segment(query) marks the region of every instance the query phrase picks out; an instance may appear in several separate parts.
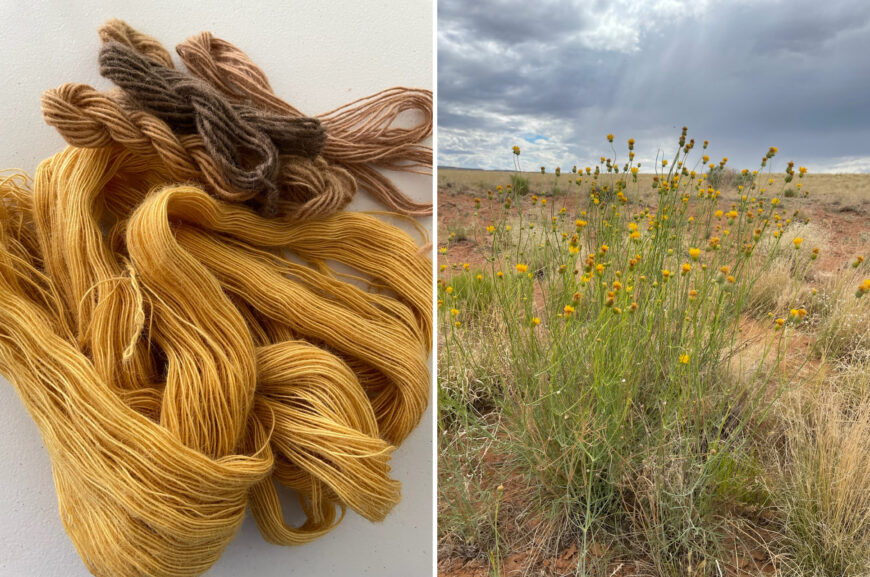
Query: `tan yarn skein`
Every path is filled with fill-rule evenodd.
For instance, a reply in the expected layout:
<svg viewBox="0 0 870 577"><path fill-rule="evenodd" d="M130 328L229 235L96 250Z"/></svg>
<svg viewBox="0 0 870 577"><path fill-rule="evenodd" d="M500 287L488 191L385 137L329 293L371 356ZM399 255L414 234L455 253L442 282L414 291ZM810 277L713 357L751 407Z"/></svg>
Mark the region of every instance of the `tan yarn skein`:
<svg viewBox="0 0 870 577"><path fill-rule="evenodd" d="M368 214L342 213L312 221L264 218L242 205L219 201L196 186L174 184L173 167L151 151L116 144L93 148L68 148L41 164L31 186L21 175L0 179L0 371L13 384L41 432L51 460L63 524L89 570L97 576L194 576L209 569L236 533L249 506L266 540L296 545L321 536L338 523L347 507L372 520L382 519L399 499L399 484L388 476L391 451L416 426L428 402L429 376L426 359L431 348L431 261L406 233ZM278 497L278 484L297 492L307 520L298 528L286 524ZM350 267L353 284L332 269L332 261Z"/></svg>
<svg viewBox="0 0 870 577"><path fill-rule="evenodd" d="M66 84L43 95L42 104L45 121L56 128L70 145L95 148L115 142L137 150L140 155L157 154L170 167L174 180L199 180L219 198L236 202L253 201L253 205L272 213L294 215L299 219L325 216L344 208L353 197L357 183L392 211L411 216L432 215L432 203L417 203L406 196L377 168L431 174L432 149L419 143L432 135L432 91L398 87L384 90L318 116L328 131L322 157L313 160L296 156L282 156L277 177L279 200L267 192L254 194L234 181L220 155L213 157L200 134L176 134L165 121L139 108L129 94L103 94L86 85ZM280 132L281 116L291 121L305 116L274 95L264 73L233 45L204 33L176 47L191 73L210 83L233 102L258 106L260 118L273 118L273 137ZM110 20L100 30L101 41L129 46L162 67L173 69L172 59L160 43L119 20ZM422 121L406 129L393 125L405 112L422 114Z"/></svg>
<svg viewBox="0 0 870 577"><path fill-rule="evenodd" d="M107 147L115 143L130 149L140 156L157 158L166 165L173 180L180 182L191 181L203 182L216 197L233 202L242 202L256 200L258 192L233 188L226 180L220 167L206 149L202 137L197 134L176 135L164 121L142 110L126 110L117 100L86 85L69 83L45 92L42 96L42 108L45 121L56 129L70 145L85 148ZM278 201L278 213L310 218L331 214L345 207L353 198L356 188L354 178L345 170L327 163L321 158L292 157L281 162L277 179L283 192Z"/></svg>
<svg viewBox="0 0 870 577"><path fill-rule="evenodd" d="M432 165L432 149L418 143L432 134L432 91L395 87L373 94L317 116L326 128L328 137L322 154L325 158L346 168L368 192L391 210L411 216L432 215L432 203L415 203L399 191L393 183L375 168L428 173ZM245 53L227 41L216 38L209 32L203 32L178 45L176 50L191 73L206 80L232 99L239 102L251 102L265 110L299 117L304 116L299 110L277 97L273 92L266 76ZM414 111L423 113L423 121L409 128L398 128L392 125L401 114ZM114 21L105 25L110 29L120 25Z"/></svg>

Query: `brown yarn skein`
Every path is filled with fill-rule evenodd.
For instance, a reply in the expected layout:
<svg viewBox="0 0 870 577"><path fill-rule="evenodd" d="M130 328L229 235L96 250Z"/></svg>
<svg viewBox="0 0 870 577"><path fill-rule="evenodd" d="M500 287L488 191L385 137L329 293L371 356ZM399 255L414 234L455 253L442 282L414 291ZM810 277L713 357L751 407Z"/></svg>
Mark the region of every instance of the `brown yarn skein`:
<svg viewBox="0 0 870 577"><path fill-rule="evenodd" d="M275 180L279 154L316 158L325 142L325 132L319 120L310 118L294 118L261 112L244 105L234 105L204 81L154 62L131 47L111 40L103 45L99 55L100 73L123 89L132 102L166 122L174 131L181 134L200 133L206 149L218 165L230 185L241 190L263 190L268 211L274 213L278 192Z"/></svg>
<svg viewBox="0 0 870 577"><path fill-rule="evenodd" d="M143 110L128 110L111 95L100 92L87 85L68 83L42 94L43 116L47 124L54 127L70 145L85 148L99 148L115 143L143 157L155 157L165 164L171 178L179 182L191 181L202 182L215 197L231 202L251 204L261 212L265 203L259 190L239 190L228 183L218 165L206 149L200 134L177 135L164 121ZM322 218L342 209L351 201L356 190L356 182L346 170L326 162L323 158L282 157L277 183L281 191L278 202L278 214L299 218Z"/></svg>
<svg viewBox="0 0 870 577"><path fill-rule="evenodd" d="M389 178L376 169L431 174L432 148L418 144L430 136L433 128L432 93L428 90L394 87L357 100L317 116L326 128L327 137L323 157L346 168L369 193L391 210L410 216L432 215L432 203L415 202L400 191ZM233 101L251 103L261 109L295 117L304 116L300 111L274 94L265 74L247 55L234 45L207 32L203 32L176 46L176 50L191 74L206 80ZM423 120L409 128L400 128L392 125L405 112L422 113ZM105 37L121 34L127 25L118 21L111 21L105 25L101 34ZM154 48L141 40L139 44L152 53Z"/></svg>

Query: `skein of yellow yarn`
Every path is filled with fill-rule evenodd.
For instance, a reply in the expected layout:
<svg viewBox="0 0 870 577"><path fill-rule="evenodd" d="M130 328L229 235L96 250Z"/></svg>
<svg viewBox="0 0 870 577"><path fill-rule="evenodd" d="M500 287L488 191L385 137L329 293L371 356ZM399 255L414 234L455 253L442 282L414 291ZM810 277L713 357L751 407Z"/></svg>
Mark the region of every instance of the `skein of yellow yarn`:
<svg viewBox="0 0 870 577"><path fill-rule="evenodd" d="M265 539L280 544L302 544L325 534L338 523L348 508L371 520L381 520L400 499L400 485L390 477L390 455L418 423L427 405L430 385L427 360L432 344L431 260L409 235L373 215L346 212L306 223L264 219L246 207L216 200L195 183L176 183L160 158L113 145L94 149L67 148L41 164L32 182L17 174L0 178L0 373L12 383L39 428L51 460L62 522L89 570L97 576L199 575L213 564L236 533L249 507ZM277 493L280 484L297 492L307 521L296 527L286 523Z"/></svg>

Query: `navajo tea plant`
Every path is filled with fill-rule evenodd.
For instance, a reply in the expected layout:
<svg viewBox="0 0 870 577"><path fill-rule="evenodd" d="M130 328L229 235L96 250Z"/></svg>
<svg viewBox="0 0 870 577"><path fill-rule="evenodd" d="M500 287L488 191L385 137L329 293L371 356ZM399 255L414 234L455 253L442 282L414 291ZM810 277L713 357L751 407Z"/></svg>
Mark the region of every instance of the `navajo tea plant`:
<svg viewBox="0 0 870 577"><path fill-rule="evenodd" d="M823 295L868 320L866 268L861 262L821 291L807 285L823 247L813 245L807 217L783 202L785 188L806 197L802 184L806 169L790 162L776 179L771 167L778 148L768 149L758 170L731 171L726 158L714 163L683 129L674 158L658 158L651 181L641 173L632 138L621 161L609 135L610 155L594 166L554 172L552 190L525 195L530 182L520 174L520 148L514 147L515 177L477 200L470 234L479 252L467 262L453 258L454 240L441 247L438 285L440 414L439 530L443 551L489 555L493 575L502 570L492 560L514 550L558 551L569 543L577 543L576 575L610 574L606 560L625 558L656 575L714 575L742 545L770 551L778 569L858 568L867 560L860 551L870 538L857 532L836 541L844 554L834 565L816 555L801 556L799 543L808 541L787 519L802 502L781 498L771 486L766 451L774 441L812 452L817 449L810 437L788 437L774 417L783 399L819 377L829 359L865 349L867 341L860 329L843 336L843 350L824 347L837 331L823 313ZM758 532L762 511L781 512L775 534ZM771 296L756 292L774 271L782 272ZM801 341L812 327L821 336L811 352ZM506 536L504 520L513 506L517 531ZM817 545L832 546L825 535L809 531ZM810 513L804 527L820 521Z"/></svg>

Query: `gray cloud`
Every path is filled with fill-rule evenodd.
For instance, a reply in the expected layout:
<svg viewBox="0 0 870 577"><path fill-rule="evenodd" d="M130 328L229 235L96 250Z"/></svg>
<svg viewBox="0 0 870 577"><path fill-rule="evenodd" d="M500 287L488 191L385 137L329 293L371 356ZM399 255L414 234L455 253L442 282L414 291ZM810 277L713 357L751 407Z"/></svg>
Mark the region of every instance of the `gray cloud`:
<svg viewBox="0 0 870 577"><path fill-rule="evenodd" d="M814 170L870 167L870 8L864 0L737 0L717 2L702 0L645 0L518 2L439 0L439 164L486 168L510 168L510 146L520 144L524 167L585 165L611 150L603 137L612 131L621 143L633 136L637 141L639 159L649 162L661 148L673 152L681 125L688 125L695 140L710 139L713 158L727 155L735 166L754 168L769 145L779 146L781 162L791 159ZM616 150L625 158L622 144Z"/></svg>

